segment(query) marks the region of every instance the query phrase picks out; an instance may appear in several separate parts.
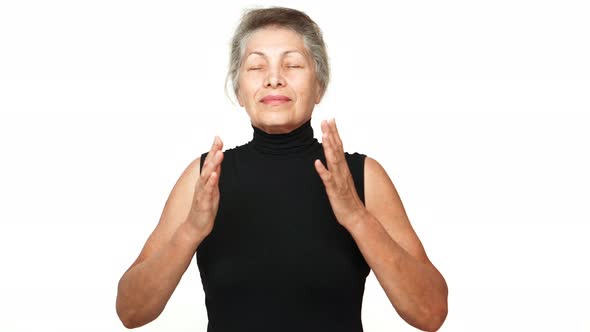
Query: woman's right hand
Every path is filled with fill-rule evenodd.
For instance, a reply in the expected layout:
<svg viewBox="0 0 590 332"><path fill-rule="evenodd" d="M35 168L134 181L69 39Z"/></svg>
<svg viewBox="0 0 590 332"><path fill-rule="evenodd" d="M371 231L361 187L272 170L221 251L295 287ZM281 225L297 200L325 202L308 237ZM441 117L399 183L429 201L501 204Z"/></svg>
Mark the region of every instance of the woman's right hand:
<svg viewBox="0 0 590 332"><path fill-rule="evenodd" d="M212 231L215 218L218 210L220 194L219 193L218 181L220 174L223 157L222 147L223 143L219 137L215 136L213 145L207 155L202 168L196 182L192 203L186 222L192 226L201 234L206 236Z"/></svg>

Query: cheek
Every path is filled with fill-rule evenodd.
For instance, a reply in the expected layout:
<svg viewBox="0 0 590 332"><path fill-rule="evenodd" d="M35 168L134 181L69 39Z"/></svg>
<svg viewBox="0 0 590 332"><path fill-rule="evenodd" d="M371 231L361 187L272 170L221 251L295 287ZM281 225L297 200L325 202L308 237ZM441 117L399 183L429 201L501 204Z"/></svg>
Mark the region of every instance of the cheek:
<svg viewBox="0 0 590 332"><path fill-rule="evenodd" d="M241 76L239 80L240 89L241 89L247 94L256 90L261 84L263 78L259 75L251 74L246 74L248 75Z"/></svg>
<svg viewBox="0 0 590 332"><path fill-rule="evenodd" d="M315 92L316 84L314 80L302 79L293 83L292 86L296 90L299 97L308 97L314 94Z"/></svg>
<svg viewBox="0 0 590 332"><path fill-rule="evenodd" d="M247 82L240 82L239 89L239 93L242 98L246 100L247 100L253 97L252 94L253 94L252 85Z"/></svg>

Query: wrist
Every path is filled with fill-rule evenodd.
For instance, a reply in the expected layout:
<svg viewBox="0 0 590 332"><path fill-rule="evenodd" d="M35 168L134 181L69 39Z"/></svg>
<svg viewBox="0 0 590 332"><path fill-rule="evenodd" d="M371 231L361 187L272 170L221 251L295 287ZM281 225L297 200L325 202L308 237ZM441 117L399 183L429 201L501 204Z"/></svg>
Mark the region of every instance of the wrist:
<svg viewBox="0 0 590 332"><path fill-rule="evenodd" d="M357 227L365 222L366 222L367 214L369 214L368 210L363 206L363 207L356 210L354 211L356 212L351 213L347 219L346 224L344 225L347 230L352 233Z"/></svg>
<svg viewBox="0 0 590 332"><path fill-rule="evenodd" d="M209 233L194 226L194 224L188 221L184 221L178 228L175 233L176 240L180 242L185 245L191 246L196 248L201 242Z"/></svg>

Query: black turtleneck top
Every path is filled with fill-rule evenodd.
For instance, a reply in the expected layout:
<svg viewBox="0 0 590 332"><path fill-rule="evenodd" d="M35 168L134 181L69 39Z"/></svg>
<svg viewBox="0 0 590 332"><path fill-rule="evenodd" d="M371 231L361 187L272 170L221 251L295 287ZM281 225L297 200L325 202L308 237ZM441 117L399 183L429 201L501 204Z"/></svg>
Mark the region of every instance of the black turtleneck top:
<svg viewBox="0 0 590 332"><path fill-rule="evenodd" d="M203 286L208 317L208 332L260 332L319 331L362 332L361 309L365 281L370 269L351 235L336 219L328 199L324 185L314 166L314 160L319 159L326 165L322 144L315 139L310 119L298 128L288 133L270 134L253 125L253 138L249 143L225 150L219 179L220 201L212 232L197 247L196 258ZM364 204L364 153L344 153L360 199ZM206 157L208 152L201 155L201 168Z"/></svg>

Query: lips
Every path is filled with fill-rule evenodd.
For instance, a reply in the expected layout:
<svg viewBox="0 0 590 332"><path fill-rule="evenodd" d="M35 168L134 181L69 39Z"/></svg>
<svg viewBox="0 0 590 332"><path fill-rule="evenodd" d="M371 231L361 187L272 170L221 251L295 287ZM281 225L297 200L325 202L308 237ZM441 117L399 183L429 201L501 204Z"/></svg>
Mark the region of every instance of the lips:
<svg viewBox="0 0 590 332"><path fill-rule="evenodd" d="M261 99L261 102L265 103L276 102L284 102L292 100L288 97L283 95L268 95Z"/></svg>

